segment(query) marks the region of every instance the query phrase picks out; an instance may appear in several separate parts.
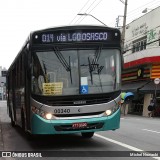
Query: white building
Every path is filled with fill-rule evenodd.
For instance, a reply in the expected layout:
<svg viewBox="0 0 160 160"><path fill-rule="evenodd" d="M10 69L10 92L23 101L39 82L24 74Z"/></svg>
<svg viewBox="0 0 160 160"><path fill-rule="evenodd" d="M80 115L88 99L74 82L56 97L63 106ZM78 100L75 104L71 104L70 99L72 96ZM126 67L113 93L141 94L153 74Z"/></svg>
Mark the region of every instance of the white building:
<svg viewBox="0 0 160 160"><path fill-rule="evenodd" d="M6 75L7 71L4 67L3 69L0 65L0 100L2 100L6 99Z"/></svg>
<svg viewBox="0 0 160 160"><path fill-rule="evenodd" d="M144 116L148 116L148 109L147 109L151 99L156 95L157 99L157 105L156 116L160 116L160 99L157 97L160 97L160 84L155 86L154 81L155 78L160 78L160 22L159 18L160 12L160 7L159 7L147 13L141 17L133 21L126 26L125 41L124 66L124 70L122 73L122 90L127 91L131 91L135 93L135 99L132 104L131 103L128 112L137 114L141 114Z"/></svg>

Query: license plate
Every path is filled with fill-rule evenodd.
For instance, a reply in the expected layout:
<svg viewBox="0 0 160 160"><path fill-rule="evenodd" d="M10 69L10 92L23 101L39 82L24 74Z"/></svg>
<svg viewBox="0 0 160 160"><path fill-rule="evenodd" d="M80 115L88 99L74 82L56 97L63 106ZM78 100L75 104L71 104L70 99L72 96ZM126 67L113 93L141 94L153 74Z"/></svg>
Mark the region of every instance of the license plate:
<svg viewBox="0 0 160 160"><path fill-rule="evenodd" d="M87 127L87 123L85 122L82 122L78 123L74 123L72 124L72 128L76 129L79 128L83 128Z"/></svg>

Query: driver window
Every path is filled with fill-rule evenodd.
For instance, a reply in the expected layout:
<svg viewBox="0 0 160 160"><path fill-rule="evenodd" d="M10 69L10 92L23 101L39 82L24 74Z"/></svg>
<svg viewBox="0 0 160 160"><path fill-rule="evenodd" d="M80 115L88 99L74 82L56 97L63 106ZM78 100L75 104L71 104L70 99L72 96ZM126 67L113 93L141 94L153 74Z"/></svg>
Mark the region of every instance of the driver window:
<svg viewBox="0 0 160 160"><path fill-rule="evenodd" d="M43 91L43 83L45 83L44 77L41 75L38 77L38 86L41 91Z"/></svg>

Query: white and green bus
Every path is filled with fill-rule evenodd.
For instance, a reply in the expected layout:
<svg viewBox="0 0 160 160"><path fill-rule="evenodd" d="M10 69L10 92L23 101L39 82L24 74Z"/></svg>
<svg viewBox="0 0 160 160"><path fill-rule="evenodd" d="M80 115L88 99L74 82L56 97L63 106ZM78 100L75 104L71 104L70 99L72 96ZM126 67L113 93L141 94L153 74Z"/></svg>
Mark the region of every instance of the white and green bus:
<svg viewBox="0 0 160 160"><path fill-rule="evenodd" d="M83 137L89 138L93 136L94 132L110 130L117 130L120 126L121 76L122 57L121 50L121 35L118 29L101 26L64 26L35 31L31 33L24 45L9 68L7 75L7 90L8 94L7 103L12 126L19 125L24 131L34 135L41 134L41 135L81 133Z"/></svg>

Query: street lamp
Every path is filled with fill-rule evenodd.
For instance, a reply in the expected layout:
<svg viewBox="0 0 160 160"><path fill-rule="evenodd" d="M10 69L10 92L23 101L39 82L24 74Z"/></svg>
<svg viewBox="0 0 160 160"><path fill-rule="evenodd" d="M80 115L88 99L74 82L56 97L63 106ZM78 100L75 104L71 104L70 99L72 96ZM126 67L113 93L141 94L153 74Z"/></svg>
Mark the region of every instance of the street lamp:
<svg viewBox="0 0 160 160"><path fill-rule="evenodd" d="M143 13L147 13L149 11L147 10L151 10L153 9L146 8L141 12Z"/></svg>
<svg viewBox="0 0 160 160"><path fill-rule="evenodd" d="M107 26L107 25L92 15L90 14L84 13L80 13L76 15L85 16L91 16L92 17L104 25Z"/></svg>

